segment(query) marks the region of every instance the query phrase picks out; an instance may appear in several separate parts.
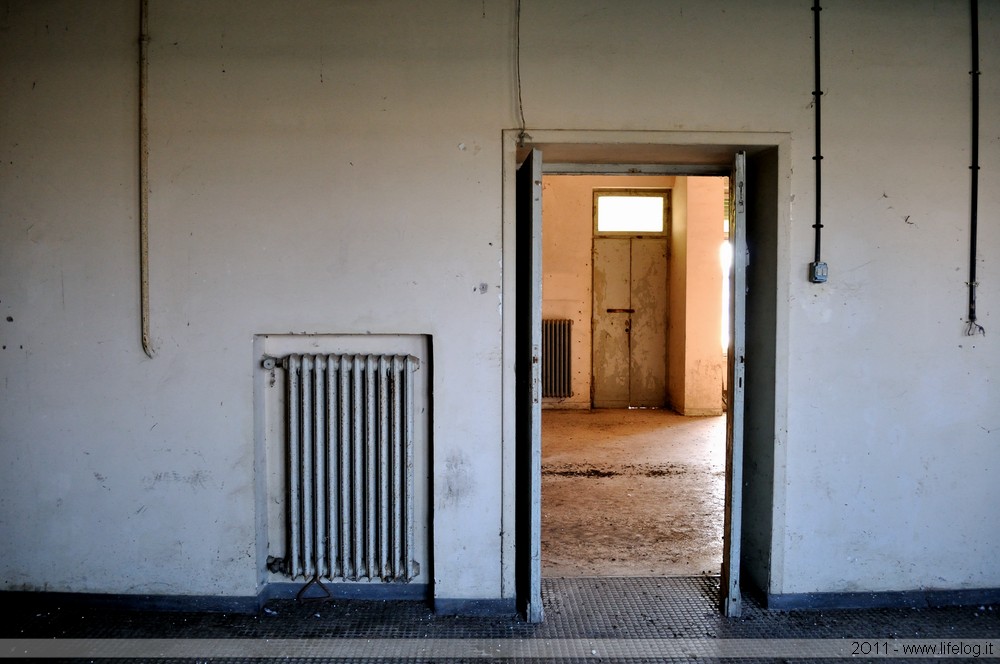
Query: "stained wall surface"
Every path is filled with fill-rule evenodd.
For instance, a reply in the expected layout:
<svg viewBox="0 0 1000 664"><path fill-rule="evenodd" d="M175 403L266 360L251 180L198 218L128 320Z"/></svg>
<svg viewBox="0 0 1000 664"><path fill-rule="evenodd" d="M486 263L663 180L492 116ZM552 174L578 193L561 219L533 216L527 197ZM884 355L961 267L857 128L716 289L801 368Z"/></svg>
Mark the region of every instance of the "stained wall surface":
<svg viewBox="0 0 1000 664"><path fill-rule="evenodd" d="M139 2L4 1L0 4L0 259L0 588L131 594L251 596L264 578L254 387L256 334L417 334L430 340L433 359L433 591L437 597L499 599L513 596L509 417L502 398L512 366L506 328L504 172L513 151L500 132L520 125L517 70L527 130L654 132L660 141L781 133L779 225L774 231L776 349L770 538L758 577L771 593L1000 588L1000 517L992 505L1000 461L997 224L979 224L978 313L987 336L965 336L969 244L970 84L968 4L961 2L860 0L825 3L823 14L823 257L831 267L827 284L809 284L814 212L812 13L802 2L640 1L612 8L595 0L521 3L520 66L515 68L515 3L460 0L278 3L250 1L149 2L150 292L153 359L139 345L137 95ZM981 113L979 218L996 219L1000 196L1000 115ZM981 39L981 108L1000 105L1000 41ZM980 32L993 36L1000 27L1000 5L980 2Z"/></svg>

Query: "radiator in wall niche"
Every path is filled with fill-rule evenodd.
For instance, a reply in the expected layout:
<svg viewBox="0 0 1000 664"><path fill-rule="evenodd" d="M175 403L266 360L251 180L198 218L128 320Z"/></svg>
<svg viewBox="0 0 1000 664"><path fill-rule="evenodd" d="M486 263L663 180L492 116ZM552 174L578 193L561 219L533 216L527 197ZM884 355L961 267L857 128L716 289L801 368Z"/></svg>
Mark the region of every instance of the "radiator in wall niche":
<svg viewBox="0 0 1000 664"><path fill-rule="evenodd" d="M554 319L543 319L542 324L542 396L563 398L572 396L571 356L572 356L571 340L572 320Z"/></svg>
<svg viewBox="0 0 1000 664"><path fill-rule="evenodd" d="M281 357L264 357L264 368L285 370L285 451L286 550L283 556L267 558L270 571L295 578L355 581L410 582L420 573L414 546L414 375L420 360L408 354L312 354L294 353Z"/></svg>

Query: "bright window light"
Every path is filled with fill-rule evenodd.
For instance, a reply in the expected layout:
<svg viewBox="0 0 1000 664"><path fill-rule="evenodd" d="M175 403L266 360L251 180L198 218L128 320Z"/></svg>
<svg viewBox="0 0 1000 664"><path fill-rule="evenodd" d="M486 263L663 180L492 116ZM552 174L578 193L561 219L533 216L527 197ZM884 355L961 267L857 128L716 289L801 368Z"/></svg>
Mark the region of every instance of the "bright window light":
<svg viewBox="0 0 1000 664"><path fill-rule="evenodd" d="M730 340L730 304L729 300L730 282L733 255L731 243L727 240L721 244L719 252L720 264L722 271L722 289L721 346L724 353L728 351Z"/></svg>
<svg viewBox="0 0 1000 664"><path fill-rule="evenodd" d="M631 196L602 195L597 198L597 232L635 233L662 233L664 229L664 197L647 195Z"/></svg>

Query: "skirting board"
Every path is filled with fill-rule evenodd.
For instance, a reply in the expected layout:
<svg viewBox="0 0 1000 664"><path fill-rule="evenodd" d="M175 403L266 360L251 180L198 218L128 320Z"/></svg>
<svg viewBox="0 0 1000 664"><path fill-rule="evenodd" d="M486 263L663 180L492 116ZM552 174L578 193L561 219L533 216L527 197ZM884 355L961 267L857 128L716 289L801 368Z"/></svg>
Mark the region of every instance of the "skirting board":
<svg viewBox="0 0 1000 664"><path fill-rule="evenodd" d="M40 609L60 606L91 607L133 611L257 614L262 605L257 596L214 596L115 594L31 591L2 591L0 595L0 602L7 606L18 605L36 607Z"/></svg>
<svg viewBox="0 0 1000 664"><path fill-rule="evenodd" d="M435 598L433 604L434 612L439 615L448 615L486 617L508 617L517 614L515 599L455 599Z"/></svg>
<svg viewBox="0 0 1000 664"><path fill-rule="evenodd" d="M795 610L871 609L878 608L922 608L952 606L973 606L993 604L1000 604L1000 587L987 589L860 592L767 594L764 603L766 609L782 611Z"/></svg>
<svg viewBox="0 0 1000 664"><path fill-rule="evenodd" d="M428 584L376 583L323 583L333 599L389 600L425 600L429 598L429 588ZM278 582L267 584L258 595L262 606L266 601L276 599L295 599L300 591L305 587L305 583ZM325 597L323 590L315 585L304 592L303 597L308 598Z"/></svg>
<svg viewBox="0 0 1000 664"><path fill-rule="evenodd" d="M278 599L295 599L305 583L269 583L257 595L243 596L159 595L82 593L34 591L0 591L0 603L7 605L23 605L41 608L57 606L82 606L137 611L256 614L261 610L267 601ZM427 584L369 584L332 583L324 585L333 599L344 599L424 601L428 599L429 588ZM305 598L325 597L323 590L317 587L307 590Z"/></svg>

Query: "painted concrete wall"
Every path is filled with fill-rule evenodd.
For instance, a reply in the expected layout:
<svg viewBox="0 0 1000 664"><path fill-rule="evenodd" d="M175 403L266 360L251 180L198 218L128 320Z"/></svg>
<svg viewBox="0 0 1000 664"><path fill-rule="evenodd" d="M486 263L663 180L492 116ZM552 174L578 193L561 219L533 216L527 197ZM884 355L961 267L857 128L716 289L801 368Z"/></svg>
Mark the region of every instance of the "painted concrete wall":
<svg viewBox="0 0 1000 664"><path fill-rule="evenodd" d="M672 215L670 231L671 239L671 252L669 268L669 275L672 291L684 293L688 287L687 261L688 179L682 176L677 181L672 191ZM668 400L676 409L683 406L685 390L684 356L687 341L686 310L686 299L674 297L670 299L668 315L668 358L673 358L674 362L668 363Z"/></svg>
<svg viewBox="0 0 1000 664"><path fill-rule="evenodd" d="M151 2L150 76L152 361L139 349L136 211L136 2L7 1L0 4L0 403L0 576L2 588L121 593L253 595L261 579L254 429L254 334L295 332L429 335L433 353L434 582L439 598L511 598L512 488L502 462L511 459L501 396L512 362L503 333L504 162L513 158L500 133L516 125L512 3L408 2ZM648 1L610 8L595 0L522 4L521 83L527 129L649 131L677 143L774 132L786 136L779 159L780 224L775 233L774 488L767 589L776 593L1000 587L1000 517L992 505L1000 459L998 311L1000 225L980 225L979 314L988 336L964 337L969 229L969 40L966 2L846 0L824 6L824 259L830 263L830 282L810 285L804 276L812 254L812 12L802 2ZM980 218L997 218L1000 199L1000 115L982 113ZM982 39L982 109L1000 105L1000 41ZM1000 5L980 2L982 35L998 33Z"/></svg>
<svg viewBox="0 0 1000 664"><path fill-rule="evenodd" d="M509 52L510 11L453 1L419 12L404 3L310 3L293 11L279 4L152 2L150 21L150 273L155 360L147 359L137 345L136 3L8 2L2 16L3 284L3 391L2 564L3 587L122 593L253 595L263 572L255 554L258 502L254 482L254 335L268 333L429 334L433 345L436 593L445 598L501 597L500 227L499 129L510 124Z"/></svg>
<svg viewBox="0 0 1000 664"><path fill-rule="evenodd" d="M593 206L591 188L582 184L580 178L572 176L544 176L543 181L543 249L542 312L543 318L558 318L572 320L571 388L573 393L571 397L556 399L548 398L543 401L543 406L552 407L586 409L590 407L592 315L592 242Z"/></svg>
<svg viewBox="0 0 1000 664"><path fill-rule="evenodd" d="M671 275L670 356L668 379L671 406L679 413L692 416L718 415L722 413L722 399L724 360L721 344L721 325L722 275L718 251L725 238L723 230L725 178L716 177L678 177L676 193L678 201L671 230Z"/></svg>

